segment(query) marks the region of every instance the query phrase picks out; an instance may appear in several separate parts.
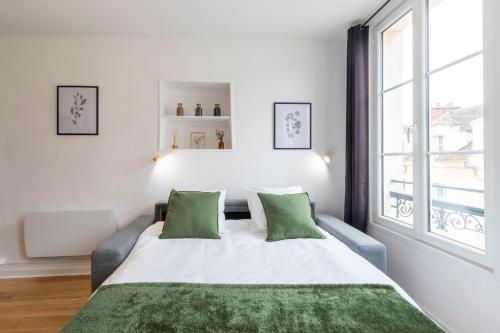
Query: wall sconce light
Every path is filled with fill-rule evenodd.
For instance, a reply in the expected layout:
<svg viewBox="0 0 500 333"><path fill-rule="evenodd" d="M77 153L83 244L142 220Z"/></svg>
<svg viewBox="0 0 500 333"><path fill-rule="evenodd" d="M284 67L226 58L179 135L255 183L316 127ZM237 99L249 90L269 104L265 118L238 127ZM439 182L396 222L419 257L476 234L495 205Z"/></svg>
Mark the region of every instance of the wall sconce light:
<svg viewBox="0 0 500 333"><path fill-rule="evenodd" d="M153 160L154 162L158 162L161 158L161 155L158 153L153 156Z"/></svg>
<svg viewBox="0 0 500 333"><path fill-rule="evenodd" d="M332 160L332 157L330 153L324 153L322 157L324 162L327 164L330 164Z"/></svg>

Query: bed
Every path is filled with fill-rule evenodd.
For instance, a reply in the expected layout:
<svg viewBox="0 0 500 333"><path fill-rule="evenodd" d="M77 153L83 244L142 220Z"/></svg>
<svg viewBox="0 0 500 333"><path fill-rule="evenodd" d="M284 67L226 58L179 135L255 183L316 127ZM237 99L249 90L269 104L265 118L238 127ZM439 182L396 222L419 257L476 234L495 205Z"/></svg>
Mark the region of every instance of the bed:
<svg viewBox="0 0 500 333"><path fill-rule="evenodd" d="M165 241L159 238L165 217L166 203L158 203L155 208L155 217L142 218L119 236L115 236L94 252L92 261L94 295L79 313L65 326L64 332L108 331L125 332L315 332L321 331L338 332L442 332L437 326L423 314L408 294L385 274L385 248L378 242L356 231L330 216L319 215L315 218L326 239L297 239L274 242L265 242L266 234L253 231L245 201L231 201L226 203L226 226L220 240L206 239L177 239ZM107 273L124 256L110 274Z"/></svg>

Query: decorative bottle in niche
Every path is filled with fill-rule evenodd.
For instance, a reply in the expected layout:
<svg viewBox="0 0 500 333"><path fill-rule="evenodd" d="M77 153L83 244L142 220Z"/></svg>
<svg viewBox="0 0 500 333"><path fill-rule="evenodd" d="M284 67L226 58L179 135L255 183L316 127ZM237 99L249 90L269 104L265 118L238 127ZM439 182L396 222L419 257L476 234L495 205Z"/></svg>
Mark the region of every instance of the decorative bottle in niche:
<svg viewBox="0 0 500 333"><path fill-rule="evenodd" d="M220 104L215 104L214 111L214 116L221 116L221 111Z"/></svg>
<svg viewBox="0 0 500 333"><path fill-rule="evenodd" d="M219 141L218 146L219 149L224 149L224 144L223 139L224 135L224 131L220 130L221 131L217 130L216 131L216 136Z"/></svg>
<svg viewBox="0 0 500 333"><path fill-rule="evenodd" d="M197 104L197 106L195 110L195 116L202 116L202 109L201 104Z"/></svg>
<svg viewBox="0 0 500 333"><path fill-rule="evenodd" d="M178 103L177 105L176 112L176 116L183 116L184 114L184 110L183 105L182 103Z"/></svg>

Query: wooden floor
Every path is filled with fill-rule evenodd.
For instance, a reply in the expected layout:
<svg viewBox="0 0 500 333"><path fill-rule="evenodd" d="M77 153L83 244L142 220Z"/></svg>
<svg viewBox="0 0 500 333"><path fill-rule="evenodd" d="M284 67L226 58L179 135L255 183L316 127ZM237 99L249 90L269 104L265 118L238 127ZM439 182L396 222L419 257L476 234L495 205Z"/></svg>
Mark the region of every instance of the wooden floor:
<svg viewBox="0 0 500 333"><path fill-rule="evenodd" d="M90 295L90 276L72 276L67 277L28 278L0 280L0 333L13 332L17 333L24 332L59 332L67 321L75 314L86 301Z"/></svg>

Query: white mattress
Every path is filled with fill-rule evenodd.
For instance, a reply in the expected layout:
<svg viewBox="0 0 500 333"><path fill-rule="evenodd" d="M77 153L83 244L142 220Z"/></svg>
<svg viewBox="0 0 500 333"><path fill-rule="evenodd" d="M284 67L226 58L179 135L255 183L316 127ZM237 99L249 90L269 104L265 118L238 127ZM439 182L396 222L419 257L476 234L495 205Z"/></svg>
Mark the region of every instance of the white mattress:
<svg viewBox="0 0 500 333"><path fill-rule="evenodd" d="M392 280L363 258L352 251L344 244L326 232L321 230L327 238L323 240L313 239L300 239L271 242L265 242L266 234L252 231L249 220L227 220L227 232L221 235L221 240L195 239L158 239L164 223L159 222L147 228L142 234L128 257L123 263L103 284L110 284L136 282L180 282L222 284L352 284L372 283L392 285L403 297L416 306L415 302Z"/></svg>

